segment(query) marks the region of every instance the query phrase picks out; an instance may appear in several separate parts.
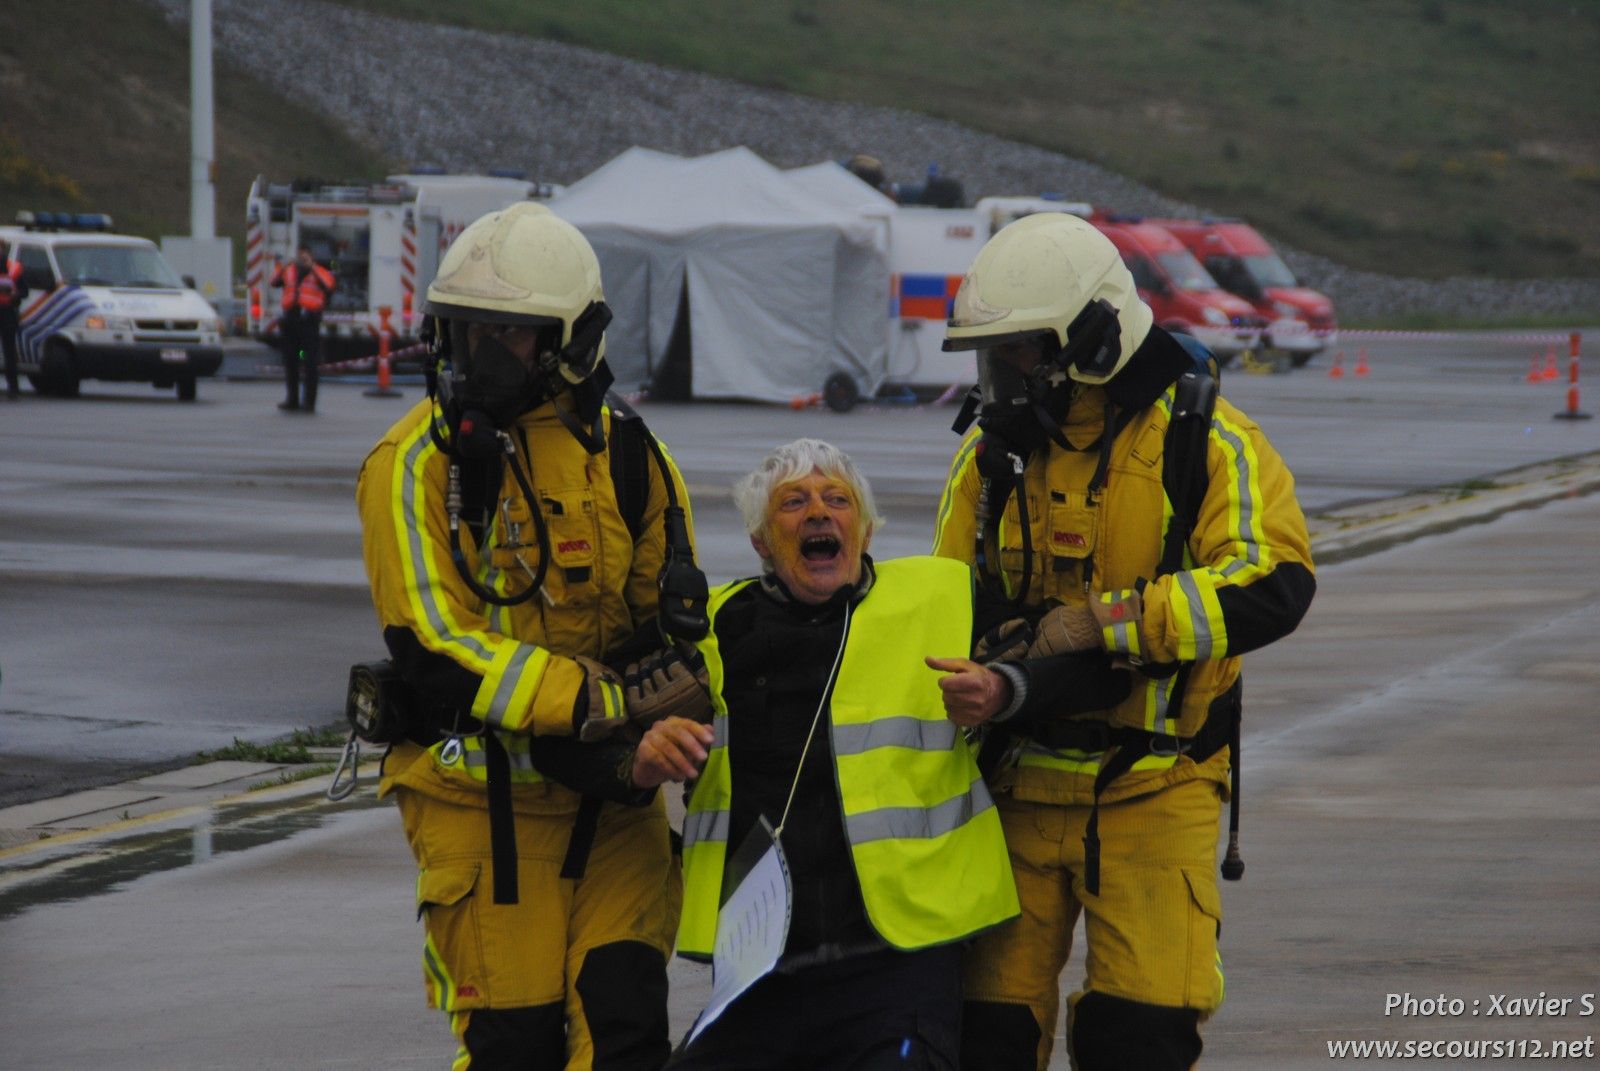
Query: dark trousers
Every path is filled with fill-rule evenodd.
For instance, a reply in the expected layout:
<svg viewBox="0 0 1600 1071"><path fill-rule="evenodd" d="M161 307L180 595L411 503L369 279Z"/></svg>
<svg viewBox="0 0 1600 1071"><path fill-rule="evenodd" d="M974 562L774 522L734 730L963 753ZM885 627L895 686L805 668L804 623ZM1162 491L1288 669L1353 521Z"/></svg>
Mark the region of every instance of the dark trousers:
<svg viewBox="0 0 1600 1071"><path fill-rule="evenodd" d="M320 313L306 313L290 310L280 319L280 336L288 404L313 411L316 403L321 342L320 326L322 317ZM304 390L303 401L300 395L302 366L304 370Z"/></svg>
<svg viewBox="0 0 1600 1071"><path fill-rule="evenodd" d="M835 1071L952 1071L957 1067L961 1010L960 947L950 946L913 952L879 951L786 974L768 975L739 997L688 1049L667 1066L673 1071L754 1071L812 1071L823 1067Z"/></svg>
<svg viewBox="0 0 1600 1071"><path fill-rule="evenodd" d="M0 350L3 350L4 374L8 393L15 393L19 390L18 375L18 343L17 338L19 319L16 308L8 306L0 310Z"/></svg>

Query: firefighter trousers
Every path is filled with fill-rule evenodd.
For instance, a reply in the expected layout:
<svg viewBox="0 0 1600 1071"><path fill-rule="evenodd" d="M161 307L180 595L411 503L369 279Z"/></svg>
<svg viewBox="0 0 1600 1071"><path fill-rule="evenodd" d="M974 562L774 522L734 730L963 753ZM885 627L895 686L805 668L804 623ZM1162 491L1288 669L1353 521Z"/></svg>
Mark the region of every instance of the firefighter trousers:
<svg viewBox="0 0 1600 1071"><path fill-rule="evenodd" d="M407 836L420 867L416 902L427 933L422 967L430 1006L449 1012L459 1047L453 1067L459 1071L507 1068L578 1071L657 1071L669 1055L666 970L681 906L681 870L672 850L661 796L644 808L605 804L583 878L574 880L559 876L572 830L572 814L515 814L519 903L495 904L486 810L445 802L400 786L395 791Z"/></svg>
<svg viewBox="0 0 1600 1071"><path fill-rule="evenodd" d="M1100 895L1090 896L1083 885L1083 836L1090 808L1015 800L1009 793L997 796L1022 908L1021 918L980 936L968 952L964 973L962 1071L1044 1071L1049 1061L1060 1011L1059 984L1080 912L1085 921L1086 975L1082 988L1068 996L1066 1041L1075 1071L1161 1071L1191 1067L1200 1055L1199 1024L1221 1004L1224 986L1217 946L1221 916L1215 864L1223 786L1211 780L1194 779L1100 808Z"/></svg>

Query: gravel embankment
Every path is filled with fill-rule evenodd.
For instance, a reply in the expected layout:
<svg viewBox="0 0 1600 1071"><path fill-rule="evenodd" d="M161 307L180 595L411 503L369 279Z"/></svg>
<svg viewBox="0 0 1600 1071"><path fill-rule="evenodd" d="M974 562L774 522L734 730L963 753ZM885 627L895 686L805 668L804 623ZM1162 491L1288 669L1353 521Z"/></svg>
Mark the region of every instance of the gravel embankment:
<svg viewBox="0 0 1600 1071"><path fill-rule="evenodd" d="M1123 211L1167 215L1202 215L1203 207L1178 202L1094 164L905 111L824 101L631 60L555 42L408 22L309 0L214 0L213 25L219 59L340 120L350 132L395 161L467 171L519 166L539 180L570 184L634 144L691 156L743 144L779 166L792 167L867 151L885 161L893 180L916 181L929 161L962 180L969 197L1051 190L1070 198L1112 205ZM1319 256L1280 246L1286 260L1306 284L1328 293L1345 320L1407 313L1593 315L1600 307L1600 279L1517 281L1471 279L1415 280L1347 269ZM189 0L151 0L174 22L187 24Z"/></svg>

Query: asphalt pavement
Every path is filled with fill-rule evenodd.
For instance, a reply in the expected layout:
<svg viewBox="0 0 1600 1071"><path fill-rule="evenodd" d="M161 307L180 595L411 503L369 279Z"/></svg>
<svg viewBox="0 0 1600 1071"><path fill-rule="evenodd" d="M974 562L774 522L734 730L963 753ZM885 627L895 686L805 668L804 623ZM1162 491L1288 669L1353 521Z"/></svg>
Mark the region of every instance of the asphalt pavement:
<svg viewBox="0 0 1600 1071"><path fill-rule="evenodd" d="M319 799L322 782L279 785L276 766L184 767L193 750L336 720L345 666L374 652L376 632L363 588L351 492L359 456L403 405L331 383L316 418L282 416L270 384L205 382L194 405L93 383L75 403L26 398L0 415L0 807L0 989L0 1067L442 1066L452 1049L443 1019L422 1009L411 865L393 811L362 790L340 805ZM1487 339L1467 346L1404 342L1370 352L1368 376L1330 379L1318 364L1290 375L1225 375L1225 392L1261 423L1292 465L1317 534L1319 596L1298 634L1247 659L1244 882L1224 888L1228 1002L1207 1029L1208 1067L1321 1067L1328 1043L1353 1039L1580 1039L1595 1032L1593 1016L1486 1013L1506 994L1575 997L1600 990L1600 913L1595 912L1600 771L1586 731L1600 659L1594 531L1600 512L1597 422L1552 421L1565 385L1527 384L1528 346ZM947 408L866 406L849 415L742 405L645 406L643 412L684 466L694 495L701 557L715 581L752 568L725 487L772 443L811 433L843 445L873 480L891 521L873 549L886 556L925 550L936 493L953 443ZM673 1017L680 1030L706 996L705 972L675 963ZM1461 1015L1386 1015L1389 994L1462 999Z"/></svg>

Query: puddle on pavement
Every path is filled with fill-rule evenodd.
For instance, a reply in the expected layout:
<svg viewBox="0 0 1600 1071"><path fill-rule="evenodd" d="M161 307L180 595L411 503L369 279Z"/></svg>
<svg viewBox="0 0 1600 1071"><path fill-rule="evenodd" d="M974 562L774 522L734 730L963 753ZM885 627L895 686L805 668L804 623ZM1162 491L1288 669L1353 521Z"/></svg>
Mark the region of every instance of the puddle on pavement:
<svg viewBox="0 0 1600 1071"><path fill-rule="evenodd" d="M147 831L131 831L126 835L80 840L54 847L48 841L14 861L0 861L0 921L43 905L79 900L111 892L147 875L189 867L226 855L281 841L305 831L318 828L343 814L391 805L368 790L335 804L320 796L259 803L245 801L216 805L182 822Z"/></svg>

